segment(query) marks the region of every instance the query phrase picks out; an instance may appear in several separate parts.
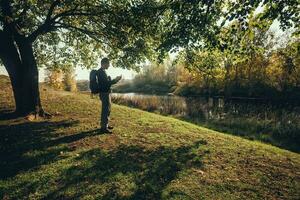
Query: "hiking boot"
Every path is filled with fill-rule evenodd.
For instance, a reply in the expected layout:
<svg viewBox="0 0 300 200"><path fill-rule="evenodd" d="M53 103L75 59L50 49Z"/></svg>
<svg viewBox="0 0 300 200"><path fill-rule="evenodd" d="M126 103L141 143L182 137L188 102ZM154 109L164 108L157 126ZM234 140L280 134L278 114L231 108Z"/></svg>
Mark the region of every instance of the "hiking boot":
<svg viewBox="0 0 300 200"><path fill-rule="evenodd" d="M115 127L112 126L108 126L108 129L113 129Z"/></svg>
<svg viewBox="0 0 300 200"><path fill-rule="evenodd" d="M107 133L111 134L112 132L112 131L106 128L101 128L100 131L102 133Z"/></svg>

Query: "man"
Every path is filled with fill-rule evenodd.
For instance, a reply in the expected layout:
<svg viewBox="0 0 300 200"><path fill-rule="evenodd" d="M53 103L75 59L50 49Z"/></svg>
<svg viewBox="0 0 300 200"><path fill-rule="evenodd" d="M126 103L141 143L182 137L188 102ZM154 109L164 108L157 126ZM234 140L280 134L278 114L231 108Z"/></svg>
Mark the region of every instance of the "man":
<svg viewBox="0 0 300 200"><path fill-rule="evenodd" d="M99 91L100 99L102 102L101 121L101 129L100 129L102 133L112 133L111 129L113 129L113 127L108 125L109 115L110 117L111 105L111 99L110 95L111 91L111 87L112 85L117 83L122 77L123 76L119 76L112 80L110 76L107 76L106 69L108 69L110 65L109 59L104 57L101 61L101 67L98 71L97 76L99 87Z"/></svg>

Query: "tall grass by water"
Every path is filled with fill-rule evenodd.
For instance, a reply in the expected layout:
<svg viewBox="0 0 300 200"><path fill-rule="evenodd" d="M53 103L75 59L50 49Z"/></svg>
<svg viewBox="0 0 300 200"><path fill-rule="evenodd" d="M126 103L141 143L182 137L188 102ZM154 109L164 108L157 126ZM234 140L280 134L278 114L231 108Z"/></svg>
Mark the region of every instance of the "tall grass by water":
<svg viewBox="0 0 300 200"><path fill-rule="evenodd" d="M138 95L136 94L113 94L112 100L115 103L141 109L146 111L158 113L164 115L169 115L219 131L243 137L252 140L257 140L290 150L300 152L300 107L298 106L275 105L269 102L258 102L246 100L225 101L221 98L215 98L197 97L187 98L175 96Z"/></svg>

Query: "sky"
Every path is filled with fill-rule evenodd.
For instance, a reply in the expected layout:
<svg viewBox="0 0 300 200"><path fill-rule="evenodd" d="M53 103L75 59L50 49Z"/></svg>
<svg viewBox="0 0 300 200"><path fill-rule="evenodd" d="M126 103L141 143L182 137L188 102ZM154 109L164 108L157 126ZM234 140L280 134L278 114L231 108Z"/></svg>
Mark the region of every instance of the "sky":
<svg viewBox="0 0 300 200"><path fill-rule="evenodd" d="M117 76L122 75L122 78L125 79L132 79L136 73L137 72L131 71L133 70L128 70L111 66L107 71L108 75L114 78ZM79 67L77 67L75 72L76 76L76 80L88 80L89 78L89 74L91 70L83 69L82 69ZM39 72L39 78L40 82L43 82L45 77L45 73L44 69L40 69ZM0 74L8 75L6 70L5 70L4 66L0 65Z"/></svg>
<svg viewBox="0 0 300 200"><path fill-rule="evenodd" d="M113 78L115 78L117 76L122 75L122 78L125 79L132 79L136 73L137 72L131 71L133 70L128 70L111 66L107 71L107 74ZM78 80L88 80L89 78L89 76L90 70L78 68L76 68L76 72L75 72L77 81Z"/></svg>

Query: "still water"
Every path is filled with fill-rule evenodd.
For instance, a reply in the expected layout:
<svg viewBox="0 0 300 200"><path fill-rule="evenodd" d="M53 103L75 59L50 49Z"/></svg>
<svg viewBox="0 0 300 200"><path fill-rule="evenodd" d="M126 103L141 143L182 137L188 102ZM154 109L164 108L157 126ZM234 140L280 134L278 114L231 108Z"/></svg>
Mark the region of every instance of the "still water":
<svg viewBox="0 0 300 200"><path fill-rule="evenodd" d="M194 118L195 117L206 120L209 119L222 119L228 114L232 115L249 117L252 116L265 119L269 117L274 118L282 118L286 112L298 115L300 112L299 106L274 103L262 99L240 98L226 100L222 97L203 97L199 96L195 97L184 97L168 95L149 95L133 93L113 93L112 96L113 102L129 106L143 109L151 112L156 111L164 114L186 116Z"/></svg>

